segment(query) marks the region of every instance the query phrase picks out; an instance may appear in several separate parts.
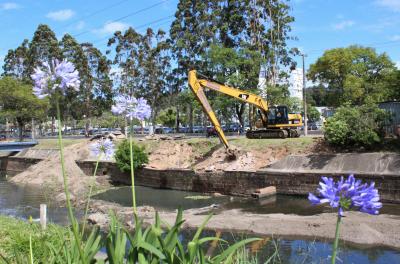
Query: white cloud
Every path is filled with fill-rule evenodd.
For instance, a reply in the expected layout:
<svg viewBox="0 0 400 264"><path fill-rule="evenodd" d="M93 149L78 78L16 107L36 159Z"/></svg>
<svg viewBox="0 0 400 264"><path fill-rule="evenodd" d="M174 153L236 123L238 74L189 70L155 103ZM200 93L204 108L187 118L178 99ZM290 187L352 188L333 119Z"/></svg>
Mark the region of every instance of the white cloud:
<svg viewBox="0 0 400 264"><path fill-rule="evenodd" d="M393 41L399 41L400 39L400 35L394 35L390 37L390 40Z"/></svg>
<svg viewBox="0 0 400 264"><path fill-rule="evenodd" d="M348 28L354 25L355 23L354 21L350 20L345 20L343 21L342 21L338 23L332 25L332 28L335 30L342 30L346 28Z"/></svg>
<svg viewBox="0 0 400 264"><path fill-rule="evenodd" d="M105 23L103 27L100 29L95 30L95 32L105 35L108 34L112 34L117 31L124 31L128 29L129 28L129 24L124 23L120 22L108 22L110 23Z"/></svg>
<svg viewBox="0 0 400 264"><path fill-rule="evenodd" d="M5 3L1 3L0 5L0 9L3 10L9 10L18 9L22 7L16 3L12 2L7 2Z"/></svg>
<svg viewBox="0 0 400 264"><path fill-rule="evenodd" d="M83 21L79 21L76 26L77 31L78 30L82 30L85 26L85 22Z"/></svg>
<svg viewBox="0 0 400 264"><path fill-rule="evenodd" d="M396 68L400 70L400 61L397 61L395 64L395 66L398 67Z"/></svg>
<svg viewBox="0 0 400 264"><path fill-rule="evenodd" d="M400 12L400 0L376 0L375 3L376 5L387 8L391 10L396 12Z"/></svg>
<svg viewBox="0 0 400 264"><path fill-rule="evenodd" d="M73 16L74 16L75 12L70 9L63 9L65 10L61 10L50 12L45 16L48 18L57 21L65 21L69 19Z"/></svg>

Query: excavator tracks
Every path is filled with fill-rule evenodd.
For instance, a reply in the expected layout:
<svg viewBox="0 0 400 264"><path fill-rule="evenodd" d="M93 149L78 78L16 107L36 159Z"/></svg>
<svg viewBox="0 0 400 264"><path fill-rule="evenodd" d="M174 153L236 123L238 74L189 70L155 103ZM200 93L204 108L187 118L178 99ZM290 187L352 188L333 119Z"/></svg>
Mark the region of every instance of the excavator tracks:
<svg viewBox="0 0 400 264"><path fill-rule="evenodd" d="M297 130L293 129L286 129L288 130L282 129L265 129L261 130L257 130L249 131L246 133L246 137L250 139L259 139L278 138L284 138L291 137L289 138L299 137L300 135Z"/></svg>

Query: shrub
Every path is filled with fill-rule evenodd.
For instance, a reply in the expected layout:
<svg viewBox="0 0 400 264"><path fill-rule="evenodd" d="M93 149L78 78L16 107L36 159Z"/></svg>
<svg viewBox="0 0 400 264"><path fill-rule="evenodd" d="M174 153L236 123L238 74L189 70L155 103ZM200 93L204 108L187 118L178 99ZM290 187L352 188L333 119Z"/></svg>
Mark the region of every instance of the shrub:
<svg viewBox="0 0 400 264"><path fill-rule="evenodd" d="M342 147L364 147L369 148L381 142L383 138L383 123L387 116L385 112L374 105L352 106L346 105L337 109L337 111L333 117L329 118L325 126L324 131L325 137L330 144Z"/></svg>
<svg viewBox="0 0 400 264"><path fill-rule="evenodd" d="M118 146L115 155L116 162L119 169L124 172L129 172L130 170L130 145L128 140L124 140ZM146 163L148 162L148 156L144 148L135 144L133 144L133 165L134 169L136 169L141 167Z"/></svg>

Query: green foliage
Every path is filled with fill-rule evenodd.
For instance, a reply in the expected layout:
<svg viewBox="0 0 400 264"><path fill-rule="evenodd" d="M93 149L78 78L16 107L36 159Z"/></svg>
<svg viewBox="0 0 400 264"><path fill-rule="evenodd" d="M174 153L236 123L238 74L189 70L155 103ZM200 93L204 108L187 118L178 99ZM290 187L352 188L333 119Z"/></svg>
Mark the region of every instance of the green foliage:
<svg viewBox="0 0 400 264"><path fill-rule="evenodd" d="M345 106L338 108L334 116L328 119L324 131L325 137L330 144L342 147L371 147L381 142L383 138L383 134L382 129L384 120L387 118L387 114L376 106L374 105L355 106L345 105Z"/></svg>
<svg viewBox="0 0 400 264"><path fill-rule="evenodd" d="M314 106L308 105L307 108L307 116L308 120L311 120L309 121L315 122L320 120L320 114L318 110Z"/></svg>
<svg viewBox="0 0 400 264"><path fill-rule="evenodd" d="M217 237L201 237L204 228L212 216L207 217L187 244L182 244L180 237L183 223L182 210L179 209L173 226L166 225L162 228L165 224L156 212L155 223L145 228L141 220L134 214L135 230L132 234L122 226L115 215L111 215L111 220L108 233L104 240L95 227L86 238L82 237L83 260L78 251L78 245L70 229L49 225L46 231L40 230L40 226L36 224L30 225L24 222L7 217L0 217L4 224L0 228L2 246L0 250L1 256L6 262L26 263L29 258L29 235L32 234L33 256L34 263L104 263L104 260L95 260L95 256L102 246L106 248L107 257L105 261L112 264L126 263L130 264L137 263L150 263L189 264L193 263L206 264L235 263L239 259L243 261L247 258L238 253L246 244L261 240L257 238L244 239L228 246L226 242ZM216 240L223 250L214 255L205 255L208 243Z"/></svg>
<svg viewBox="0 0 400 264"><path fill-rule="evenodd" d="M128 140L123 140L118 146L115 155L115 159L118 167L121 171L125 172L129 172L130 170L130 145ZM144 147L133 144L133 165L134 169L140 168L141 167L148 162L148 155L145 151Z"/></svg>
<svg viewBox="0 0 400 264"><path fill-rule="evenodd" d="M32 245L33 257L36 263L47 263L48 258L52 253L51 248L48 246L51 245L56 248L61 248L64 242L64 238L63 237L68 235L67 229L51 224L47 225L47 229L43 232L38 224L30 224L24 221L5 216L0 216L1 225L0 226L0 254L12 263L28 263L29 255L29 237L32 236ZM2 263L0 256L0 263Z"/></svg>
<svg viewBox="0 0 400 264"><path fill-rule="evenodd" d="M393 94L393 89L398 89L398 87L391 87L388 77L396 70L394 64L385 53L379 54L372 48L357 46L350 46L346 48L337 48L325 51L323 55L314 64L310 65L308 76L312 81L327 85L327 94L326 102L331 106L338 106L349 101L353 104L360 105L370 102L378 102L386 100Z"/></svg>
<svg viewBox="0 0 400 264"><path fill-rule="evenodd" d="M31 86L23 83L11 77L5 77L0 80L0 105L1 109L0 114L2 117L6 117L12 120L15 120L19 127L20 131L20 138L22 135L22 131L26 123L30 123L32 119L36 119L40 120L46 118L46 111L48 108L48 101L45 99L41 100L36 97L32 94L32 90Z"/></svg>
<svg viewBox="0 0 400 264"><path fill-rule="evenodd" d="M172 127L173 127L175 123L176 113L175 109L171 108L166 108L160 112L156 120L157 124L161 124L165 126Z"/></svg>

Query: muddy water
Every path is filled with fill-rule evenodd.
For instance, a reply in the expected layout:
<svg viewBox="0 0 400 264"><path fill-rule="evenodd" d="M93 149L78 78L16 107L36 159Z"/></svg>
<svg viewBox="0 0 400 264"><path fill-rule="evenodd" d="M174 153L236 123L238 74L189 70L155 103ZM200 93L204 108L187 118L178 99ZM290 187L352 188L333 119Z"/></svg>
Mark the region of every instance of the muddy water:
<svg viewBox="0 0 400 264"><path fill-rule="evenodd" d="M47 204L48 207L47 211L48 221L64 225L68 224L67 209L57 207L52 204L53 197L47 194L45 189L36 187L21 187L7 181L4 177L0 177L0 214L12 216L24 219L28 219L31 215L34 220L38 220L40 216L39 208L41 203ZM77 214L78 218L80 215L78 212Z"/></svg>
<svg viewBox="0 0 400 264"><path fill-rule="evenodd" d="M258 237L264 240L262 241L249 244L245 252L252 258L257 259L259 263L263 263L273 255L276 251L280 254L269 263L283 263L287 264L300 263L331 263L330 257L332 248L332 244L326 241L314 241L295 239L285 239L266 237ZM389 248L379 247L373 247L363 248L359 246L356 247L345 242L341 242L339 250L337 263L346 263L365 264L369 263L380 264L389 264L400 263L400 252ZM221 233L221 238L228 242L229 245L246 238L253 237L257 237L257 235L225 233ZM194 231L188 231L183 234L182 238L183 242L187 242L194 236ZM201 236L216 236L216 231L204 231ZM214 252L218 253L218 248L214 248Z"/></svg>
<svg viewBox="0 0 400 264"><path fill-rule="evenodd" d="M200 196L196 193L162 190L144 187L137 187L138 202L142 205L149 205L159 209L168 210L173 210L180 206L184 208L197 208L219 203L222 211L225 208L240 208L244 210L261 213L294 213L306 215L317 214L328 209L309 207L306 199L288 196L278 196L274 199L268 199L261 202L245 199L225 197L217 197L204 200L188 199L188 196ZM10 183L0 176L0 213L27 219L30 215L34 218L38 218L40 202L49 204L48 215L49 221L60 224L68 223L66 211L64 208L56 208L51 205L52 198L47 195L44 189L29 187L20 187ZM248 249L249 254L263 264L277 249L279 253L279 258L276 263L330 263L331 243L326 241L314 241L298 239L276 239L266 238L267 243L251 245ZM374 263L378 264L391 263L400 263L400 251L381 247L371 247L365 248L344 243L341 243L338 263ZM110 190L96 197L111 201L118 202L124 205L130 205L130 187L122 187ZM248 236L254 237L256 235L248 235L225 233L221 236L231 244ZM385 205L386 213L399 214L398 206ZM181 240L189 240L193 235L192 231L186 231L181 236ZM202 236L215 235L215 231L205 231Z"/></svg>
<svg viewBox="0 0 400 264"><path fill-rule="evenodd" d="M214 204L224 204L230 201L230 196L215 197L205 196L201 194L193 192L180 191L163 189L158 189L140 186L136 186L136 201L138 206L142 206L144 205L151 206L159 210L175 210L179 207L185 209L205 207ZM124 206L132 206L132 200L131 187L124 186L126 187L120 187L106 191L93 197L95 199L103 200L120 204ZM208 199L201 199L206 198Z"/></svg>
<svg viewBox="0 0 400 264"><path fill-rule="evenodd" d="M312 206L306 197L283 195L279 195L260 200L257 200L249 198L224 196L220 197L211 197L208 199L196 199L196 196L202 195L198 193L172 190L162 189L156 189L148 187L136 186L137 204L151 206L159 210L174 210L180 206L184 209L197 208L208 206L215 204L219 205L220 210L229 209L240 209L246 212L261 214L281 213L285 214L312 215L333 211L329 206ZM109 190L94 197L96 199L119 203L124 206L132 206L132 201L131 188L126 186ZM385 214L400 215L400 204L384 204L380 214Z"/></svg>

